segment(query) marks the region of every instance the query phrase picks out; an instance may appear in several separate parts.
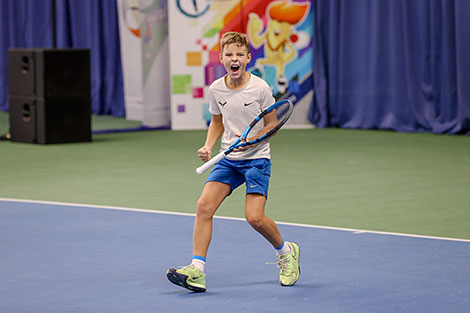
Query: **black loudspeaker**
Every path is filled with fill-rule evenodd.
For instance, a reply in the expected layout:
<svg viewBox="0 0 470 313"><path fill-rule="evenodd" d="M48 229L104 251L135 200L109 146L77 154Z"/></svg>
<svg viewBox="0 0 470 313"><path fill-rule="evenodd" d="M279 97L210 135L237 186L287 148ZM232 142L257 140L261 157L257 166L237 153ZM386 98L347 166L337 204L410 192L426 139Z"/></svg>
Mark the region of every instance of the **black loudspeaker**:
<svg viewBox="0 0 470 313"><path fill-rule="evenodd" d="M14 134L14 141L22 142L35 143L37 142L37 121L36 114L37 110L36 107L37 103L35 98L21 98L17 99L10 97L9 100L9 104L10 108L9 112L10 124L10 134Z"/></svg>
<svg viewBox="0 0 470 313"><path fill-rule="evenodd" d="M8 68L10 111L10 132L12 141L47 144L52 143L81 142L91 141L91 98L90 75L90 51L86 49L8 49Z"/></svg>

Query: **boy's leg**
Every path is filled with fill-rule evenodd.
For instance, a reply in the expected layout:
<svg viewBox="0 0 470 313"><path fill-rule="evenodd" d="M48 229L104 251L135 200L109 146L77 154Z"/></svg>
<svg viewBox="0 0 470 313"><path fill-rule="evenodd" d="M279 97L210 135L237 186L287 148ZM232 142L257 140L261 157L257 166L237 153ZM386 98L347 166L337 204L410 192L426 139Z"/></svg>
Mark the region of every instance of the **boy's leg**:
<svg viewBox="0 0 470 313"><path fill-rule="evenodd" d="M275 249L282 246L284 242L277 226L274 221L265 215L265 205L266 199L264 195L258 194L247 194L246 199L246 205L245 212L246 218L250 225L271 243ZM289 249L287 254L277 255L278 265L280 269L280 283L284 286L293 286L300 276L299 257L299 247L297 243L285 242Z"/></svg>
<svg viewBox="0 0 470 313"><path fill-rule="evenodd" d="M225 198L231 193L231 187L227 184L213 181L205 184L200 197L197 203L197 210L193 232L193 255L204 257L206 257L212 234L212 225L213 217L217 209Z"/></svg>
<svg viewBox="0 0 470 313"><path fill-rule="evenodd" d="M208 182L204 187L197 204L197 212L193 232L193 255L200 259L205 259L211 238L212 234L212 221L215 213L220 204L231 191L230 185L218 182ZM196 265L193 258L193 263L180 269L172 268L168 269L167 273L167 277L171 282L175 284L196 292L202 292L206 291L205 276L204 272Z"/></svg>
<svg viewBox="0 0 470 313"><path fill-rule="evenodd" d="M257 231L273 245L273 247L278 247L282 245L283 241L282 237L279 231L277 226L273 220L265 215L265 208L266 198L264 195L258 194L252 193L254 194L247 194L246 196L245 213L246 219L251 226Z"/></svg>

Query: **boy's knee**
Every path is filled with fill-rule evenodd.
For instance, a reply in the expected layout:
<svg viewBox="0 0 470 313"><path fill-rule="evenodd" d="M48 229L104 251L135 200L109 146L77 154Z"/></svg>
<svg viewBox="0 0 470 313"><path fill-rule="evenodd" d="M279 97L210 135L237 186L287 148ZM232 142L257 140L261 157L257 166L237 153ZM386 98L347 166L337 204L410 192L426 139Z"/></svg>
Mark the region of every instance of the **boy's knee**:
<svg viewBox="0 0 470 313"><path fill-rule="evenodd" d="M211 203L207 201L202 198L199 198L197 202L197 214L199 217L212 218L212 217L214 210L213 205L209 204Z"/></svg>
<svg viewBox="0 0 470 313"><path fill-rule="evenodd" d="M247 215L246 218L247 222L255 229L260 229L263 225L263 216L259 215L254 215L255 214L251 215Z"/></svg>

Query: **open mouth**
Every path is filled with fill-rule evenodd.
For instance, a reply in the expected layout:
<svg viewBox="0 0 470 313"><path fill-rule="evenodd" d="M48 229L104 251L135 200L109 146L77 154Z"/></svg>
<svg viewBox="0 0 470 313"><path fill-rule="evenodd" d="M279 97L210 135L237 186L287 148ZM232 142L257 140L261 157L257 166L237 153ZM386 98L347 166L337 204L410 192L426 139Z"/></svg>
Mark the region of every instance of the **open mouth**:
<svg viewBox="0 0 470 313"><path fill-rule="evenodd" d="M231 65L231 71L234 72L239 72L237 71L241 68L240 67L239 65Z"/></svg>

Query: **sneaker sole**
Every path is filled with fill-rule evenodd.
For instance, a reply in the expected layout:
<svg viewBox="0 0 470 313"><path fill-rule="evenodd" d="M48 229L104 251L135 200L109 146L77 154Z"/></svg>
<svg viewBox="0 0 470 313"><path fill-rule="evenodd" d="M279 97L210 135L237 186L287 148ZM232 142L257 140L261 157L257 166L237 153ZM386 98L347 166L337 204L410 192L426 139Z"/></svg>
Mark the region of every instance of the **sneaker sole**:
<svg viewBox="0 0 470 313"><path fill-rule="evenodd" d="M294 285L298 280L300 277L301 272L300 263L300 248L298 244L294 242L291 243L295 243L297 246L298 253L299 267L298 265L299 274L296 280L292 284L288 285L284 284L281 282L281 285L285 287L289 287Z"/></svg>
<svg viewBox="0 0 470 313"><path fill-rule="evenodd" d="M207 290L204 288L188 285L187 280L188 276L182 274L176 273L176 269L172 268L167 271L167 276L168 280L174 284L182 287L194 292L204 292Z"/></svg>

